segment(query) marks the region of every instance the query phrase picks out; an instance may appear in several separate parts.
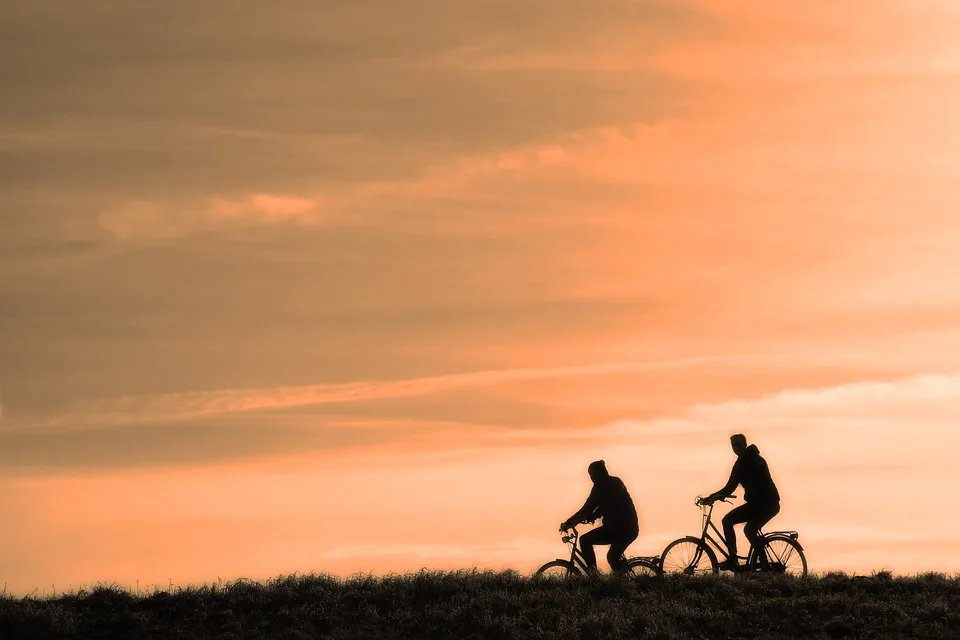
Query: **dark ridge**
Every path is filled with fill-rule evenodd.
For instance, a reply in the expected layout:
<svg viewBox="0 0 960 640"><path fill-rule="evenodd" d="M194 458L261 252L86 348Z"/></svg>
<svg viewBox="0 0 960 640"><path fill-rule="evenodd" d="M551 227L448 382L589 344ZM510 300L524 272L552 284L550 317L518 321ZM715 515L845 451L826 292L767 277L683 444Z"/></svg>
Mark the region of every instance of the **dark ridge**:
<svg viewBox="0 0 960 640"><path fill-rule="evenodd" d="M108 585L47 598L0 596L0 637L4 640L60 638L153 638L206 639L324 638L332 640L422 638L566 639L701 638L960 638L960 577L933 573L901 578L884 571L867 577L836 573L804 578L771 575L619 578L602 575L561 580L528 577L515 572L428 572L380 577L359 575L345 580L317 574L282 576L262 583L247 580L134 594Z"/></svg>

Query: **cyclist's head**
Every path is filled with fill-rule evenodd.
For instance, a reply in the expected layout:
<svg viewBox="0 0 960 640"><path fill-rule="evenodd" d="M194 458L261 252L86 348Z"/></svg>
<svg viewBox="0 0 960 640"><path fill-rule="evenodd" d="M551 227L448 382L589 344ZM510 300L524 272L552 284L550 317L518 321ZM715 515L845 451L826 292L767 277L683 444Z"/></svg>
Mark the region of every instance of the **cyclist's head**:
<svg viewBox="0 0 960 640"><path fill-rule="evenodd" d="M739 455L745 451L747 447L747 442L746 437L742 434L737 434L731 435L730 439L732 448L735 453Z"/></svg>
<svg viewBox="0 0 960 640"><path fill-rule="evenodd" d="M609 475L603 460L599 460L591 463L588 467L588 472L593 482L608 476Z"/></svg>

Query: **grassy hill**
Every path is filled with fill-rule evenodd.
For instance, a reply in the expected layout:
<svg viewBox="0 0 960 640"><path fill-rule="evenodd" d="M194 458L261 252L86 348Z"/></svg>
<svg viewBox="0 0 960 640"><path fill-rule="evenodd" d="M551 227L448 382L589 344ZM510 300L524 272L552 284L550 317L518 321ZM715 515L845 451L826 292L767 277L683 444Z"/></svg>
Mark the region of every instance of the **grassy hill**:
<svg viewBox="0 0 960 640"><path fill-rule="evenodd" d="M11 640L34 638L214 638L219 640L269 638L389 639L398 638L561 638L568 639L607 638L960 638L960 577L930 574L907 578L881 573L867 577L835 574L799 579L768 575L644 578L629 580L603 576L565 580L533 579L513 572L427 572L379 578L357 577L343 580L321 575L281 577L264 583L246 581L137 595L107 586L56 597L0 597L0 639Z"/></svg>

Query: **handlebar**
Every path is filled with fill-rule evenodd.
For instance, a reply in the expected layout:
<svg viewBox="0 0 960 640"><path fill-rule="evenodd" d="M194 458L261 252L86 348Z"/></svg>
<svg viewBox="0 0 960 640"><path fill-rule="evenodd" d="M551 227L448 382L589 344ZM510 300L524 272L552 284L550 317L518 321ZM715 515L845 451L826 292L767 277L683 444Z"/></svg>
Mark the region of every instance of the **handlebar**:
<svg viewBox="0 0 960 640"><path fill-rule="evenodd" d="M577 528L578 524L592 524L596 522L597 518L588 518L588 519L575 523L568 527L563 527L560 529L560 533L571 532L570 535L563 535L562 540L564 543L569 542L575 542L579 535Z"/></svg>
<svg viewBox="0 0 960 640"><path fill-rule="evenodd" d="M587 518L589 519L582 520L569 526L565 527L561 525L560 531L572 531L576 534L577 532L576 527L580 524L594 524L599 517Z"/></svg>
<svg viewBox="0 0 960 640"><path fill-rule="evenodd" d="M563 543L571 543L576 544L579 534L575 524L567 529L562 529L561 532L563 532L561 539Z"/></svg>
<svg viewBox="0 0 960 640"><path fill-rule="evenodd" d="M731 499L735 499L738 497L733 494L729 495L729 496L721 498L717 498L713 500L706 498L698 496L695 500L695 506L708 506L712 505L716 501L720 501L732 504Z"/></svg>

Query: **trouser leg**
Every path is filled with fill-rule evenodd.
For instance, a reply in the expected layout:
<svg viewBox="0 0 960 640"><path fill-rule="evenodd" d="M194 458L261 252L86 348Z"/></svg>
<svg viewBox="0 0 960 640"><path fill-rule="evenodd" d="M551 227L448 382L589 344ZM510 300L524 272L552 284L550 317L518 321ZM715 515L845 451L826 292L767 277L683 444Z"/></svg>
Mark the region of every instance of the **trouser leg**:
<svg viewBox="0 0 960 640"><path fill-rule="evenodd" d="M780 501L766 505L758 505L744 527L744 533L755 549L760 549L759 530L780 512Z"/></svg>
<svg viewBox="0 0 960 640"><path fill-rule="evenodd" d="M734 529L735 525L749 521L753 515L753 507L749 504L744 504L732 510L722 518L722 525L729 556L733 560L737 560L737 546L736 535Z"/></svg>
<svg viewBox="0 0 960 640"><path fill-rule="evenodd" d="M610 545L607 556L608 561L612 570L616 572L623 572L626 568L625 563L622 562L624 554L627 548L638 536L638 532L624 532L622 535L617 537Z"/></svg>
<svg viewBox="0 0 960 640"><path fill-rule="evenodd" d="M607 526L601 526L587 533L580 537L581 552L589 569L596 569L596 554L593 547L597 545L610 545L607 555L607 559L613 571L622 571L623 569L620 559L626 549L638 536L638 532L613 529Z"/></svg>
<svg viewBox="0 0 960 640"><path fill-rule="evenodd" d="M588 569L596 569L597 563L594 546L598 544L606 544L602 541L605 537L604 527L601 526L586 533L580 536L580 549Z"/></svg>

